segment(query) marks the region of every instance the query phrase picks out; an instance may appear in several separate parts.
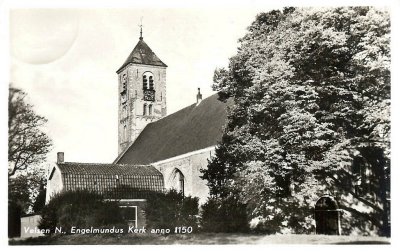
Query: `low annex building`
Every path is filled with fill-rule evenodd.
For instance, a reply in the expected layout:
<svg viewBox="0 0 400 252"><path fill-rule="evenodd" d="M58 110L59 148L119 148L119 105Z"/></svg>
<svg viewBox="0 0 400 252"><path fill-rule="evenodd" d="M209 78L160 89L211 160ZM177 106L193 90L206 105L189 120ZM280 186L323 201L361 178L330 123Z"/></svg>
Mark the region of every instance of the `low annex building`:
<svg viewBox="0 0 400 252"><path fill-rule="evenodd" d="M164 188L163 176L157 169L150 165L109 164L63 162L64 153L58 153L58 160L49 173L47 178L46 203L50 200L52 196L63 191L69 191L86 190L95 192L101 195L107 200L119 200L121 207L130 207L132 213L129 219L136 226L143 226L144 216L143 209L146 196L152 192L162 192Z"/></svg>
<svg viewBox="0 0 400 252"><path fill-rule="evenodd" d="M46 203L56 193L64 191L89 190L104 196L105 198L112 199L136 198L147 192L154 191L162 191L164 188L163 177L161 173L152 166L147 165L130 165L112 164L78 163L68 162L64 163L57 162L53 168L48 177L47 189L50 193L46 195Z"/></svg>

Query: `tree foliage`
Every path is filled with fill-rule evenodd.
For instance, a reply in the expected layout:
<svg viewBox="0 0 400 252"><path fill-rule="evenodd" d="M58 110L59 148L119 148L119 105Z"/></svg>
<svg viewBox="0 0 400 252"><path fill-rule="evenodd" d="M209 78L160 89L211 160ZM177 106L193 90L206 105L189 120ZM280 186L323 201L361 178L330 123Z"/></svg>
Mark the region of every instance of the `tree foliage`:
<svg viewBox="0 0 400 252"><path fill-rule="evenodd" d="M39 224L39 228L52 230L50 233L54 233L55 228L61 228L68 233L71 231L71 227L82 228L87 228L94 227L98 228L105 227L109 227L113 225L122 226L126 225L119 207L118 202L114 201L104 201L103 197L93 192L86 191L67 191L53 196L47 205L44 206L41 211L41 219Z"/></svg>
<svg viewBox="0 0 400 252"><path fill-rule="evenodd" d="M390 158L390 26L388 13L371 7L348 7L344 8L288 8L260 14L248 29L248 33L241 39L237 55L231 58L228 69L217 69L214 76L214 90L219 91L221 101L233 96L234 104L230 109L223 139L203 176L207 181L212 195L223 198L237 194L243 202L247 204L249 217L270 230L296 232L312 230L312 208L317 197L327 193L335 196L342 208L355 218L371 224L372 228L384 233L388 232L387 200L389 194ZM354 229L369 231L351 223L345 223L344 232L350 232ZM369 187L361 191L357 182L362 176ZM355 204L363 204L365 212L355 208Z"/></svg>
<svg viewBox="0 0 400 252"><path fill-rule="evenodd" d="M163 229L170 229L172 230L176 227L183 226L187 227L191 226L195 231L197 228L197 217L199 209L198 198L189 196L185 196L174 190L170 190L163 193L154 192L148 195L145 209L146 225L148 228Z"/></svg>
<svg viewBox="0 0 400 252"><path fill-rule="evenodd" d="M42 183L42 177L33 175L32 173L28 175L21 175L14 177L16 178L9 179L8 190L8 198L12 201L20 206L22 210L22 213L26 214L30 211L33 206L34 199L37 195L40 187Z"/></svg>
<svg viewBox="0 0 400 252"><path fill-rule="evenodd" d="M51 141L47 135L42 130L42 128L47 121L44 117L37 115L34 111L32 105L26 103L26 93L19 89L13 87L9 87L8 110L8 177L12 176L16 174L16 172L26 170L28 167L39 164L43 162L51 146Z"/></svg>
<svg viewBox="0 0 400 252"><path fill-rule="evenodd" d="M32 212L36 213L40 213L41 209L42 210L45 205L46 201L46 183L45 178L39 186L38 191L32 206Z"/></svg>
<svg viewBox="0 0 400 252"><path fill-rule="evenodd" d="M236 198L234 196L230 196L222 199L220 198L212 197L208 198L207 202L201 206L201 229L206 232L210 232L214 233L221 232L227 233L238 232L249 232L249 226L248 219L246 211L246 205L242 203Z"/></svg>

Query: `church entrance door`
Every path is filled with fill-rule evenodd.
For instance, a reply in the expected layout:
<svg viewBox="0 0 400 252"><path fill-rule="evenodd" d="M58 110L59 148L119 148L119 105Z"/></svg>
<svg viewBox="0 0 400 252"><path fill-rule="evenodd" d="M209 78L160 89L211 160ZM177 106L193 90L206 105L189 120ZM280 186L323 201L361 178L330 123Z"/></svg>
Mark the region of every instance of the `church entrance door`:
<svg viewBox="0 0 400 252"><path fill-rule="evenodd" d="M322 196L317 202L315 206L315 212L316 234L335 235L340 235L340 210L335 200L330 196Z"/></svg>

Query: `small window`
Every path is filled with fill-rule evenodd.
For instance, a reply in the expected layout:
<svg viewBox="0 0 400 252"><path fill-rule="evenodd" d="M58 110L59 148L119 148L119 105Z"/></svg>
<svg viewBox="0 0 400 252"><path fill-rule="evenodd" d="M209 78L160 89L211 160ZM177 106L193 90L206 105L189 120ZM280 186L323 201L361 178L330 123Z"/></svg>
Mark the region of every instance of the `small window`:
<svg viewBox="0 0 400 252"><path fill-rule="evenodd" d="M127 78L127 74L123 74L121 75L120 76L120 80L121 86L120 91L122 103L124 103L126 101L127 89L127 82L128 82Z"/></svg>
<svg viewBox="0 0 400 252"><path fill-rule="evenodd" d="M153 115L152 114L153 107L150 103L149 108L149 115Z"/></svg>
<svg viewBox="0 0 400 252"><path fill-rule="evenodd" d="M123 74L122 79L122 85L123 91L126 91L127 87L127 75L125 74Z"/></svg>
<svg viewBox="0 0 400 252"><path fill-rule="evenodd" d="M144 104L143 107L143 115L146 115L147 111L146 113L147 109L147 104Z"/></svg>

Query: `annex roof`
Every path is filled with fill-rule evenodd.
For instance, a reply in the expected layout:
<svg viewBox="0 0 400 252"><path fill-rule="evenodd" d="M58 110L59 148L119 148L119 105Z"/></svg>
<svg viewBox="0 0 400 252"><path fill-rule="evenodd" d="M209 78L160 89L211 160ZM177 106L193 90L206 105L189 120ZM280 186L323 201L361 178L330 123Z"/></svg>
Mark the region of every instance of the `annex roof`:
<svg viewBox="0 0 400 252"><path fill-rule="evenodd" d="M86 190L98 192L108 198L144 198L143 193L153 191L162 191L164 188L163 176L157 169L152 166L148 165L143 166L137 165L109 164L91 163L75 163L67 162L65 163L58 163L57 165L62 174L62 178L65 190L69 191L78 190Z"/></svg>
<svg viewBox="0 0 400 252"><path fill-rule="evenodd" d="M227 108L230 103L229 99L227 103L221 102L218 98L218 93L203 100L198 105L194 104L161 119L146 126L138 137L128 149L119 156L114 162L120 164L149 164L194 151L217 145L222 138L223 128L227 119Z"/></svg>
<svg viewBox="0 0 400 252"><path fill-rule="evenodd" d="M135 47L121 67L117 70L117 73L126 66L131 63L138 64L151 65L158 66L167 67L167 65L161 61L158 57L144 41L142 38L141 38Z"/></svg>

